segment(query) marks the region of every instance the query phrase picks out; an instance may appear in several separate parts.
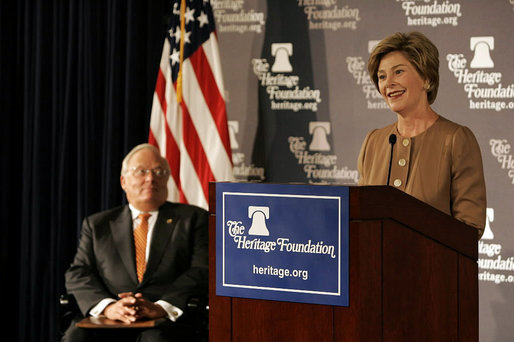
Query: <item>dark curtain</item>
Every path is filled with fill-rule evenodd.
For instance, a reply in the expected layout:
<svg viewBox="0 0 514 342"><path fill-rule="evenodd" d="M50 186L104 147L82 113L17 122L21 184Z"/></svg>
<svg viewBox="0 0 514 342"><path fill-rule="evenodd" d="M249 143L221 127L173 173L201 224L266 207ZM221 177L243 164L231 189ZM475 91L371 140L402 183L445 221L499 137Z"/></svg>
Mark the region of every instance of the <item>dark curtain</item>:
<svg viewBox="0 0 514 342"><path fill-rule="evenodd" d="M86 215L121 204L126 200L118 182L122 157L134 145L147 141L152 99L169 9L168 1L124 0L1 0L0 5L0 47L2 168L1 173L1 208L2 212L1 239L2 292L4 315L4 334L14 341L58 341L59 294L64 293L64 273L75 253L82 219Z"/></svg>

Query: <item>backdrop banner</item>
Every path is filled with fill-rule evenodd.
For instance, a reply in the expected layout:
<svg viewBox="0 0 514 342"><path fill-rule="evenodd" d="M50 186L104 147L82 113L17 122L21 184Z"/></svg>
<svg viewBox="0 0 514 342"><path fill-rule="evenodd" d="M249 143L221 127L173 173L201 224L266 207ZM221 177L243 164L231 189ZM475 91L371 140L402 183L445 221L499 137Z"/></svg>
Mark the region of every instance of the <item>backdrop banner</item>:
<svg viewBox="0 0 514 342"><path fill-rule="evenodd" d="M421 31L437 45L440 56L440 91L433 107L439 114L473 130L481 148L486 180L488 208L485 234L479 242L480 341L514 341L514 233L510 226L514 219L512 204L514 197L514 160L511 146L514 142L514 48L512 36L514 25L514 0L483 1L479 0L392 0L382 1L360 0L212 0L217 27L226 92L227 109L235 175L237 179L279 182L301 182L313 184L356 184L358 180L357 159L361 144L367 132L394 122L397 117L388 108L368 76L367 63L370 51L379 40L395 32Z"/></svg>

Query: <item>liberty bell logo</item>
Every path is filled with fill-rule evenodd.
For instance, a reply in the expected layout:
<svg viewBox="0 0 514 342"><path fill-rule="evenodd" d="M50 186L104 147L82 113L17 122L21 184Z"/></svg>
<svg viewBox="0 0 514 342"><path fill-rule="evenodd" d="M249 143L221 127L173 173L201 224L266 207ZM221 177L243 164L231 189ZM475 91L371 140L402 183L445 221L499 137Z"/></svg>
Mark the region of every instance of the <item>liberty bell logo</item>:
<svg viewBox="0 0 514 342"><path fill-rule="evenodd" d="M273 43L271 46L272 51L271 52L272 56L275 56L275 61L271 69L271 71L276 73L281 72L292 72L293 70L292 66L290 62L289 58L293 53L293 47L292 43Z"/></svg>
<svg viewBox="0 0 514 342"><path fill-rule="evenodd" d="M309 146L309 151L330 151L330 146L328 142L327 137L330 133L330 122L318 121L309 122L309 132L312 136L312 140Z"/></svg>
<svg viewBox="0 0 514 342"><path fill-rule="evenodd" d="M481 239L487 240L491 240L494 239L494 234L490 226L490 222L494 222L494 209L492 208L487 208L486 213L486 223L483 235L482 235Z"/></svg>
<svg viewBox="0 0 514 342"><path fill-rule="evenodd" d="M490 55L490 50L494 50L494 37L489 36L487 37L470 37L470 49L474 52L474 56L470 64L471 68L494 68L494 63Z"/></svg>
<svg viewBox="0 0 514 342"><path fill-rule="evenodd" d="M236 134L239 133L239 121L232 120L228 120L228 128L230 144L232 150L236 150L240 147L236 138Z"/></svg>
<svg viewBox="0 0 514 342"><path fill-rule="evenodd" d="M371 53L376 46L380 41L381 40L369 40L368 43L368 53Z"/></svg>
<svg viewBox="0 0 514 342"><path fill-rule="evenodd" d="M252 219L252 223L248 233L250 235L269 236L269 231L266 225L266 219L269 219L269 207L253 206L248 206L248 217Z"/></svg>

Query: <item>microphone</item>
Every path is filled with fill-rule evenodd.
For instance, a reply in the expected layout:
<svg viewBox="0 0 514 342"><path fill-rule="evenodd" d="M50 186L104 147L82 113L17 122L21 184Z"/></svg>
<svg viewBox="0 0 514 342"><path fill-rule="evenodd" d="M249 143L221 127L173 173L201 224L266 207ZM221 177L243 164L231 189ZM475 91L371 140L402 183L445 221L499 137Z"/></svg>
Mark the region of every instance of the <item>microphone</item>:
<svg viewBox="0 0 514 342"><path fill-rule="evenodd" d="M394 145L395 145L397 138L395 134L391 134L389 137L389 143L391 146L390 158L389 163L387 181L387 185L389 186L391 170L393 154Z"/></svg>

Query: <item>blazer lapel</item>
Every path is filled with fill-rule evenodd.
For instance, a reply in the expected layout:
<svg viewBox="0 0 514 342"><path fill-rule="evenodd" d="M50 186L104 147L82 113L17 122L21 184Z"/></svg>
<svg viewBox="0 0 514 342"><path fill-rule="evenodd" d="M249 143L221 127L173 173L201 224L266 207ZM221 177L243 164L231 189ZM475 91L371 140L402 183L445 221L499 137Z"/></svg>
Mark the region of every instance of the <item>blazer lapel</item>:
<svg viewBox="0 0 514 342"><path fill-rule="evenodd" d="M113 237L114 244L127 271L131 279L136 283L138 283L135 265L135 255L133 237L133 226L130 209L127 204L123 210L120 216L115 220L111 222L111 233Z"/></svg>
<svg viewBox="0 0 514 342"><path fill-rule="evenodd" d="M167 248L170 243L171 237L175 227L175 220L174 216L170 210L165 210L165 208L160 208L154 228L150 249L149 256L143 281L153 272L159 264L162 257Z"/></svg>

